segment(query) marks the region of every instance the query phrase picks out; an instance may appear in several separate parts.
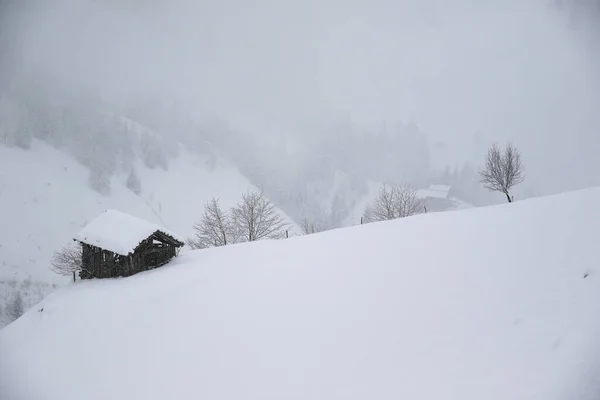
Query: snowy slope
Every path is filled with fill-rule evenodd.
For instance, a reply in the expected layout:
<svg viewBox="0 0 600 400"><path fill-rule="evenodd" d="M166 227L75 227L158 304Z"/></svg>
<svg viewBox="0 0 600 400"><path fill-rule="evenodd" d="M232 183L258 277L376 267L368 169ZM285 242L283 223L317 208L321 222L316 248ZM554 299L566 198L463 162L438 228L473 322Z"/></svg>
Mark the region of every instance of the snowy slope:
<svg viewBox="0 0 600 400"><path fill-rule="evenodd" d="M44 400L95 399L380 399L542 400L598 398L600 363L600 280L596 237L600 223L600 189L589 190L493 207L432 214L338 230L276 242L262 242L187 253L168 266L124 279L78 282L56 292L0 333L0 391L12 399Z"/></svg>
<svg viewBox="0 0 600 400"><path fill-rule="evenodd" d="M160 168L148 169L140 161L136 162L136 170L141 182L141 194L137 196L125 186L127 174L112 176L111 195L104 196L91 189L88 182L89 170L68 155L40 141L35 141L29 150L0 146L0 244L0 328L6 322L1 310L2 306L11 300L15 287L21 287L24 282L30 282L33 289L23 293L26 308L33 305L53 289L53 284L64 284L69 279L54 274L48 267L53 253L67 243L91 220L106 210L112 208L128 213L169 229L186 239L193 231L192 226L200 217L204 203L213 196L220 197L223 207L230 207L239 201L242 192L255 187L235 169L228 166L221 161L193 154L180 149L178 157L170 160L167 172Z"/></svg>

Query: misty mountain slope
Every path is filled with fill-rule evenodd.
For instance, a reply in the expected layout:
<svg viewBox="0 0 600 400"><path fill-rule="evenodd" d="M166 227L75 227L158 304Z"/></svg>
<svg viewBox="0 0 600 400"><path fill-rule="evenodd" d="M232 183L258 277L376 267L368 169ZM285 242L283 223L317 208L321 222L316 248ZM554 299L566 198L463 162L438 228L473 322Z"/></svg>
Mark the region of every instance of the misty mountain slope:
<svg viewBox="0 0 600 400"><path fill-rule="evenodd" d="M1 218L2 222L0 256L3 263L1 270L2 276L31 275L35 278L48 279L55 277L47 268L52 253L70 240L87 222L108 208L115 208L167 227L184 237L191 235L193 223L201 216L203 204L213 196L221 197L224 206L231 206L239 200L241 193L254 187L234 169L215 165L212 172L206 158L193 155L184 151L170 162L169 170L149 169L138 163L136 170L140 180L141 192L139 197L126 187L127 174L117 174L111 178L111 194L104 196L89 188L88 179L89 171L67 155L37 140L31 150L0 147L0 194L3 206Z"/></svg>
<svg viewBox="0 0 600 400"><path fill-rule="evenodd" d="M235 245L211 250L187 252L168 266L124 279L79 282L57 291L0 333L0 389L16 398L39 399L234 399L500 399L593 399L600 389L593 379L599 373L600 293L596 234L600 220L600 188L499 206L426 215L326 232L282 241Z"/></svg>
<svg viewBox="0 0 600 400"><path fill-rule="evenodd" d="M90 171L66 153L36 140L30 150L0 146L0 271L0 312L0 327L10 320L1 308L13 300L17 290L21 292L25 309L33 305L54 289L53 284L64 283L69 279L54 274L49 268L53 253L72 240L73 236L90 220L108 208L114 208L137 216L170 229L187 238L193 231L192 225L200 219L204 203L214 196L219 197L223 207L230 207L239 201L242 192L256 188L234 168L220 164L218 159L207 156L197 156L180 147L178 156L170 159L168 171L161 168L148 169L138 158L134 163L141 191L138 196L126 186L128 174L117 172L110 179L110 194L103 195L92 189L89 183Z"/></svg>

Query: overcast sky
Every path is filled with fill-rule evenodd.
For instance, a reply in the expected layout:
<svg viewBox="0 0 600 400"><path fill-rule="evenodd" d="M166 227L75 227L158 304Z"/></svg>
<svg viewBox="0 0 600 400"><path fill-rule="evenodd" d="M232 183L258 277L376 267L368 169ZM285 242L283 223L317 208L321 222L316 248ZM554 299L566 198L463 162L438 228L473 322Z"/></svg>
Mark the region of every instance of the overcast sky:
<svg viewBox="0 0 600 400"><path fill-rule="evenodd" d="M82 83L113 99L160 95L166 98L177 96L201 114L217 114L230 122L258 135L267 127L302 135L298 122L342 117L378 127L382 121L415 120L434 142L445 140L450 152L438 164L481 161L481 151L492 141L513 140L523 151L532 175L541 182L561 180L561 187L580 186L593 182L600 166L596 156L600 150L598 65L591 34L570 29L567 17L548 6L549 0L452 0L167 0L119 2L115 0L38 0L37 9L22 13L18 31L20 71L42 70L62 85Z"/></svg>

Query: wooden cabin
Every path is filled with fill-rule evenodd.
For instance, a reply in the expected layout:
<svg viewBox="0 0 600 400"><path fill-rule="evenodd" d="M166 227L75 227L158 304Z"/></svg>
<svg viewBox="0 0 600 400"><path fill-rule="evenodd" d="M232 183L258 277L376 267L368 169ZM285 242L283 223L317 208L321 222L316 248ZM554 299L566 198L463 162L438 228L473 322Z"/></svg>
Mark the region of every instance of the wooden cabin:
<svg viewBox="0 0 600 400"><path fill-rule="evenodd" d="M74 239L82 245L82 266L79 274L81 279L127 277L137 273L159 267L167 263L177 255L177 250L184 245L183 241L163 228L133 216L114 210L108 210L87 224L84 228Z"/></svg>
<svg viewBox="0 0 600 400"><path fill-rule="evenodd" d="M419 189L417 192L417 196L423 200L429 212L446 211L455 208L457 205L451 196L452 187L445 185L431 185L426 189Z"/></svg>

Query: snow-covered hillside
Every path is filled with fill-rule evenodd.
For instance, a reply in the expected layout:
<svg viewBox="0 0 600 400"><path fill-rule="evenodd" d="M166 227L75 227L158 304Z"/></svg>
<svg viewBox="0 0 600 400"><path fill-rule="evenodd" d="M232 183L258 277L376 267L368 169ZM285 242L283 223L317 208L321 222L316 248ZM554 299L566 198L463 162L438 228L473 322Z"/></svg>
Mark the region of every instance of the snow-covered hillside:
<svg viewBox="0 0 600 400"><path fill-rule="evenodd" d="M599 393L600 282L596 234L600 223L600 189L589 190L492 207L422 215L273 242L262 242L189 252L165 267L124 279L78 282L54 293L0 333L0 393L8 393L8 398L36 400L101 399L416 399L507 400L596 399Z"/></svg>
<svg viewBox="0 0 600 400"><path fill-rule="evenodd" d="M148 169L140 160L134 162L142 191L138 196L126 187L127 173L117 173L111 177L111 192L103 196L89 187L89 170L64 152L56 149L41 141L34 141L30 150L0 146L0 255L0 307L13 299L15 288L21 288L25 309L36 303L46 294L54 289L53 285L65 283L69 279L54 274L48 267L53 253L72 240L73 236L89 221L107 209L112 208L129 213L170 229L183 237L188 237L192 232L192 225L200 218L204 203L214 196L220 198L223 207L230 207L240 200L241 193L255 188L237 170L214 157L195 155L180 148L178 156L170 159L168 171L160 168ZM0 328L5 323L7 316L0 312Z"/></svg>

